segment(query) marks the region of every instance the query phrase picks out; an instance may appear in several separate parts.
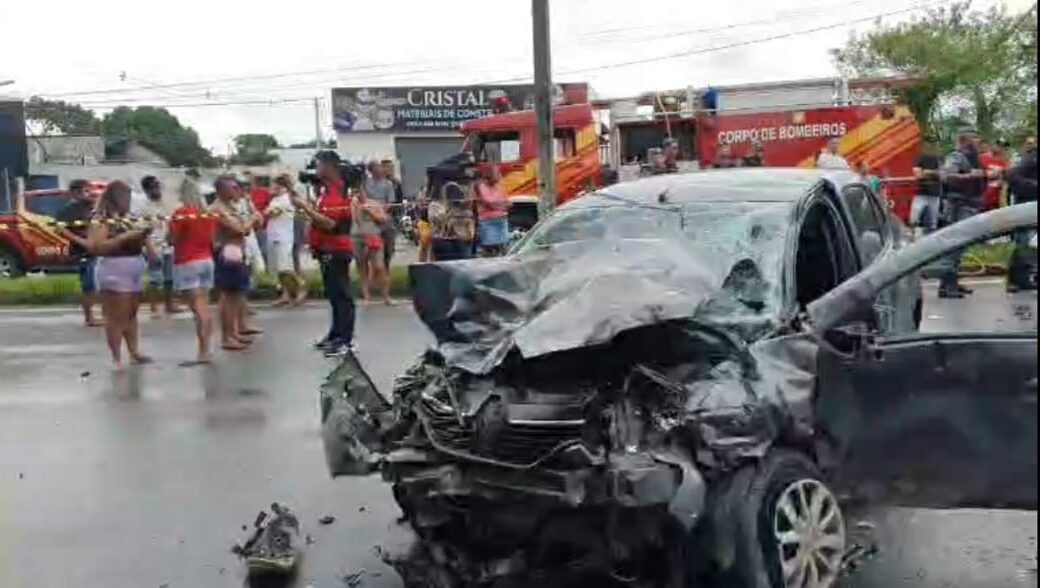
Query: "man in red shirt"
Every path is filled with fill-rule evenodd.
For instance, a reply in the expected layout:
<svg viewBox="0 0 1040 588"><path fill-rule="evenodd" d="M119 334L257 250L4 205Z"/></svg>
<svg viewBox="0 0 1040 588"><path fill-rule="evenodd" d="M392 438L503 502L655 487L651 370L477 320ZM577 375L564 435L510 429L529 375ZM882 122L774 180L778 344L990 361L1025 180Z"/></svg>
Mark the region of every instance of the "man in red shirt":
<svg viewBox="0 0 1040 588"><path fill-rule="evenodd" d="M982 145L980 161L989 179L983 198L983 210L990 210L1000 207L1003 193L1004 175L1009 166L1003 146L998 144L992 145Z"/></svg>
<svg viewBox="0 0 1040 588"><path fill-rule="evenodd" d="M318 163L316 172L322 183L316 206L312 206L302 198L294 198L294 205L310 220L311 230L309 240L321 266L323 284L330 304L332 320L328 335L316 345L329 356L341 355L352 351L355 322L355 306L352 294L349 269L353 256L353 243L350 233L351 219L349 190L340 174L339 168L340 158L334 151L321 151L316 156Z"/></svg>

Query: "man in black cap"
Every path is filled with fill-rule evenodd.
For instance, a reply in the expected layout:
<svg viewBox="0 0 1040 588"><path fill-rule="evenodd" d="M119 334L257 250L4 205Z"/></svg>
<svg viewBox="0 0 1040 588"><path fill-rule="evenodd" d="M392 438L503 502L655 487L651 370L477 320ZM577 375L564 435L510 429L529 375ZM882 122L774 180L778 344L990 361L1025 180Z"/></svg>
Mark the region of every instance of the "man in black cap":
<svg viewBox="0 0 1040 588"><path fill-rule="evenodd" d="M316 172L321 182L317 204L313 205L300 197L295 198L293 202L299 212L307 217L311 226L310 244L320 262L323 284L331 311L331 323L327 335L314 346L330 357L352 352L355 326L355 309L349 270L354 254L351 233L351 189L340 170L340 157L333 151L320 151L315 157L317 164Z"/></svg>
<svg viewBox="0 0 1040 588"><path fill-rule="evenodd" d="M981 210L984 193L987 186L987 175L982 165L978 145L978 132L971 128L964 128L958 134L958 149L947 156L942 172L945 198L943 202L942 219L946 226L968 218L976 214ZM972 290L959 284L958 273L963 250L959 250L946 258L941 271L938 297L943 298L962 298L966 295L971 294Z"/></svg>

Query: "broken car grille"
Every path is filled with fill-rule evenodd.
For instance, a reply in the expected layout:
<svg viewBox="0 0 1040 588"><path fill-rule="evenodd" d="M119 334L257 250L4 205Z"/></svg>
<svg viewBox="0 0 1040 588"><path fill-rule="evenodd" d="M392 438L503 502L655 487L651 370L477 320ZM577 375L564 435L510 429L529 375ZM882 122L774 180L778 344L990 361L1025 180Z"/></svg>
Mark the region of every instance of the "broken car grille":
<svg viewBox="0 0 1040 588"><path fill-rule="evenodd" d="M435 415L426 410L425 423L428 436L435 446L445 451L499 461L516 466L533 466L546 459L557 450L580 442L584 423L577 421L559 421L510 423L502 419L489 422L479 416L465 419L461 424L455 415Z"/></svg>

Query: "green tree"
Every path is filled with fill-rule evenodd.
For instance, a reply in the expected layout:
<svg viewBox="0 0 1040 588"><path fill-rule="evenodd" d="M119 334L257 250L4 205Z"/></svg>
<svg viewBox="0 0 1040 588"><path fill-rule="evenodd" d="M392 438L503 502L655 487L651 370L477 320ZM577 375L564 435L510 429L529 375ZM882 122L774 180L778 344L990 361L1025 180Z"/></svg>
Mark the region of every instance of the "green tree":
<svg viewBox="0 0 1040 588"><path fill-rule="evenodd" d="M259 166L266 165L278 160L278 156L269 152L280 147L276 138L269 134L262 134L252 133L237 135L234 139L236 152L232 158L232 164Z"/></svg>
<svg viewBox="0 0 1040 588"><path fill-rule="evenodd" d="M94 112L77 104L56 100L48 100L34 95L25 103L26 122L33 134L96 134L100 132L101 123Z"/></svg>
<svg viewBox="0 0 1040 588"><path fill-rule="evenodd" d="M1011 16L1001 6L982 11L973 11L970 0L932 9L916 20L890 25L879 22L874 30L862 36L854 36L837 58L858 74L866 76L897 74L913 78L917 81L903 91L903 98L927 132L940 136L951 116L967 118L986 139L1008 134L1011 129L1026 123L1017 105L1036 101L1036 20L1032 10L1023 15Z"/></svg>
<svg viewBox="0 0 1040 588"><path fill-rule="evenodd" d="M212 164L213 159L209 151L202 147L197 133L189 127L183 126L178 119L165 109L148 106L142 106L135 108L120 106L104 116L101 125L106 138L125 138L130 139L153 151L167 161L171 166L204 167Z"/></svg>

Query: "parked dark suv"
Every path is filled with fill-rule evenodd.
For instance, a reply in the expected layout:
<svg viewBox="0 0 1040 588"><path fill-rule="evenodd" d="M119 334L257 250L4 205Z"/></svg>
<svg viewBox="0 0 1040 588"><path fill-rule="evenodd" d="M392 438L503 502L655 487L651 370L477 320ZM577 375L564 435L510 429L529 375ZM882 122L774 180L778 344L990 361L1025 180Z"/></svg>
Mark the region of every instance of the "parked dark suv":
<svg viewBox="0 0 1040 588"><path fill-rule="evenodd" d="M548 586L693 586L706 577L733 588L824 587L835 585L845 553L847 533L838 496L858 494L864 498L934 506L994 505L1036 508L1035 317L1022 333L930 334L917 269L958 247L1036 226L1036 205L994 212L909 244L903 227L853 175L812 170L750 169L657 177L613 186L566 204L538 224L505 258L411 266L415 309L438 343L397 379L390 399L377 392L355 356L347 356L322 387L320 402L327 462L333 475L382 473L418 539L411 552L391 559L409 586L515 586L520 579Z"/></svg>

